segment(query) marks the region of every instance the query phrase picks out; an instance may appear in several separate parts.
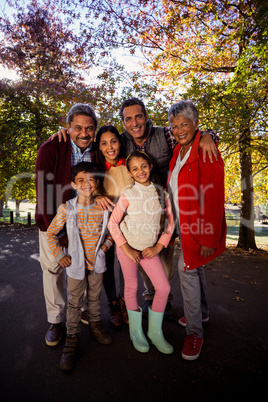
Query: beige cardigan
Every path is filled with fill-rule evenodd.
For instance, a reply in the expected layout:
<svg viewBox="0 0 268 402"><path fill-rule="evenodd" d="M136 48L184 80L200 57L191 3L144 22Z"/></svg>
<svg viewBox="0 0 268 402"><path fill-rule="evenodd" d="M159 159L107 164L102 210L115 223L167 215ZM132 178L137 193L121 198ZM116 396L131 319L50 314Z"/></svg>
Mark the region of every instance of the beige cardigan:
<svg viewBox="0 0 268 402"><path fill-rule="evenodd" d="M127 189L133 187L134 181L128 172L127 168L123 164L118 166L112 167L107 171L105 173L103 184L105 191L107 195L112 201L116 202L121 195L123 191Z"/></svg>

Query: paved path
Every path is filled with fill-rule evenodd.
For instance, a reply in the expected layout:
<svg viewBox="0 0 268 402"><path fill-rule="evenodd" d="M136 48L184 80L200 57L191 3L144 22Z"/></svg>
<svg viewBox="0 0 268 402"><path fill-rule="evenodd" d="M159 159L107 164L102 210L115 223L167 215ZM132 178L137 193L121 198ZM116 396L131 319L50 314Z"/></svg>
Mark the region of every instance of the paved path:
<svg viewBox="0 0 268 402"><path fill-rule="evenodd" d="M42 277L38 259L38 238L36 230L17 227L8 227L0 226L0 312L1 316L0 337L1 378L0 383L0 395L1 401L51 402L56 401L72 402L83 401L97 402L160 401L197 401L203 398L207 401L242 401L245 397L254 396L254 400L266 396L268 352L267 329L268 306L267 301L268 279L268 256L256 255L250 256L227 253L207 266L206 273L210 311L210 321L204 325L205 341L200 358L193 362L184 361L180 355L186 330L178 326L177 322L182 313L182 304L177 273L175 269L172 287L174 298L174 321L164 323L164 332L167 339L174 347L174 354L168 356L160 354L153 346L146 355L135 351L129 339L127 325L118 331L110 327L106 296L102 297L102 312L104 324L113 336L114 342L107 346L101 345L89 336L87 326L82 325L80 354L75 368L69 373L60 372L59 361L63 347L63 342L55 348L49 348L43 340L47 327L42 289ZM141 285L139 299L142 304ZM148 321L144 321L145 332Z"/></svg>

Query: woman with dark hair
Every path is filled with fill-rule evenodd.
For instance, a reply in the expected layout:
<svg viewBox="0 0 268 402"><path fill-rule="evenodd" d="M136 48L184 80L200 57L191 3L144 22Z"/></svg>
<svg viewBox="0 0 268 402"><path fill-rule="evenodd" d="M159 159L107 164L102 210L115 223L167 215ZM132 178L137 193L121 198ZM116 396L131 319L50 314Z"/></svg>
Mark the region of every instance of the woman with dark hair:
<svg viewBox="0 0 268 402"><path fill-rule="evenodd" d="M102 182L102 186L106 195L115 203L116 203L123 190L133 186L133 180L129 174L125 165L125 159L121 157L121 142L120 135L116 127L109 125L105 125L100 128L96 135L96 150L95 155L99 170L103 173ZM109 303L111 314L110 323L117 327L122 325L123 322L128 323L128 317L123 296L124 289L124 281L119 261L119 272L120 294L122 296L116 297L116 291L114 267L114 256L115 258L114 246L112 246L107 253L106 260L107 269L104 275L103 283Z"/></svg>
<svg viewBox="0 0 268 402"><path fill-rule="evenodd" d="M102 134L109 133L114 134L114 136L109 136L113 139L112 144L114 144L118 143L120 148L121 148L121 140L120 135L116 127L112 125L105 125L101 127L100 127L96 134L95 141L96 147L97 147L95 155L98 163L104 170L105 172L105 161L106 163L105 157L101 150L99 148L100 142L102 135ZM120 151L119 154L114 154L114 155L110 153L110 158L112 158L115 164L119 159L120 157Z"/></svg>

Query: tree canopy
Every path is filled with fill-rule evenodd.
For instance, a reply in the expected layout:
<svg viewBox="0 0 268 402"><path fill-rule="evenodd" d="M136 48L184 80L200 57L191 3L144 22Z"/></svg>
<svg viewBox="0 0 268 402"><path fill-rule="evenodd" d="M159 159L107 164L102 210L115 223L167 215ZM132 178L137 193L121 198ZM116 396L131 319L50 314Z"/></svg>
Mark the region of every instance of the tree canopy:
<svg viewBox="0 0 268 402"><path fill-rule="evenodd" d="M194 100L200 111L202 123L208 123L219 132L222 143L239 152L241 192L241 219L239 245L244 248L255 248L254 231L253 174L252 152L255 152L257 161L261 159L263 163L262 171L268 167L267 161L268 149L266 144L267 134L265 127L267 123L268 67L268 50L267 45L268 29L268 15L267 4L259 0L209 0L205 1L163 0L158 2L141 0L129 1L103 1L93 0L87 2L86 7L90 16L98 14L98 28L101 35L101 46L105 49L105 43L110 43L109 51L112 47L125 46L134 54L137 48L142 51L146 60L144 67L148 74L152 74L160 87L176 87L176 97L189 97ZM114 26L120 27L115 31Z"/></svg>
<svg viewBox="0 0 268 402"><path fill-rule="evenodd" d="M77 95L83 86L83 80L80 72L86 61L86 56L81 51L78 38L75 37L71 30L66 29L64 24L59 17L54 6L48 7L49 2L43 2L42 7L36 1L31 1L26 9L18 6L13 17L0 18L0 25L2 34L0 42L0 64L16 69L20 78L15 82L8 80L0 80L1 97L0 114L1 191L0 198L4 199L6 185L12 178L13 184L11 195L18 199L34 199L34 184L30 174L34 172L35 161L38 147L51 134L57 129L63 117L62 109L67 100L71 101L73 94ZM21 185L17 185L16 176Z"/></svg>

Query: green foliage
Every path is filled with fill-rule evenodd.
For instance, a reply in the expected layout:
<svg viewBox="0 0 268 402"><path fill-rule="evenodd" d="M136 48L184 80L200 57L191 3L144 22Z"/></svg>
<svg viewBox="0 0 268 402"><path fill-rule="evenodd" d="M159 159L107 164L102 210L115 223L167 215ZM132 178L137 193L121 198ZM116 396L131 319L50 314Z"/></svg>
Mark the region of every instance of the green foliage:
<svg viewBox="0 0 268 402"><path fill-rule="evenodd" d="M3 35L1 39L0 56L0 62L6 66L14 68L19 72L20 79L15 82L0 80L1 97L0 104L0 152L1 156L0 167L0 198L11 197L20 200L26 198L31 200L35 198L33 177L35 162L38 146L56 130L61 118L63 91L66 81L70 83L76 73L70 69L72 56L71 49L66 53L68 43L73 37L68 33L64 33L62 24L50 13L33 1L27 10L18 9L12 22L7 18L1 18L0 23Z"/></svg>

